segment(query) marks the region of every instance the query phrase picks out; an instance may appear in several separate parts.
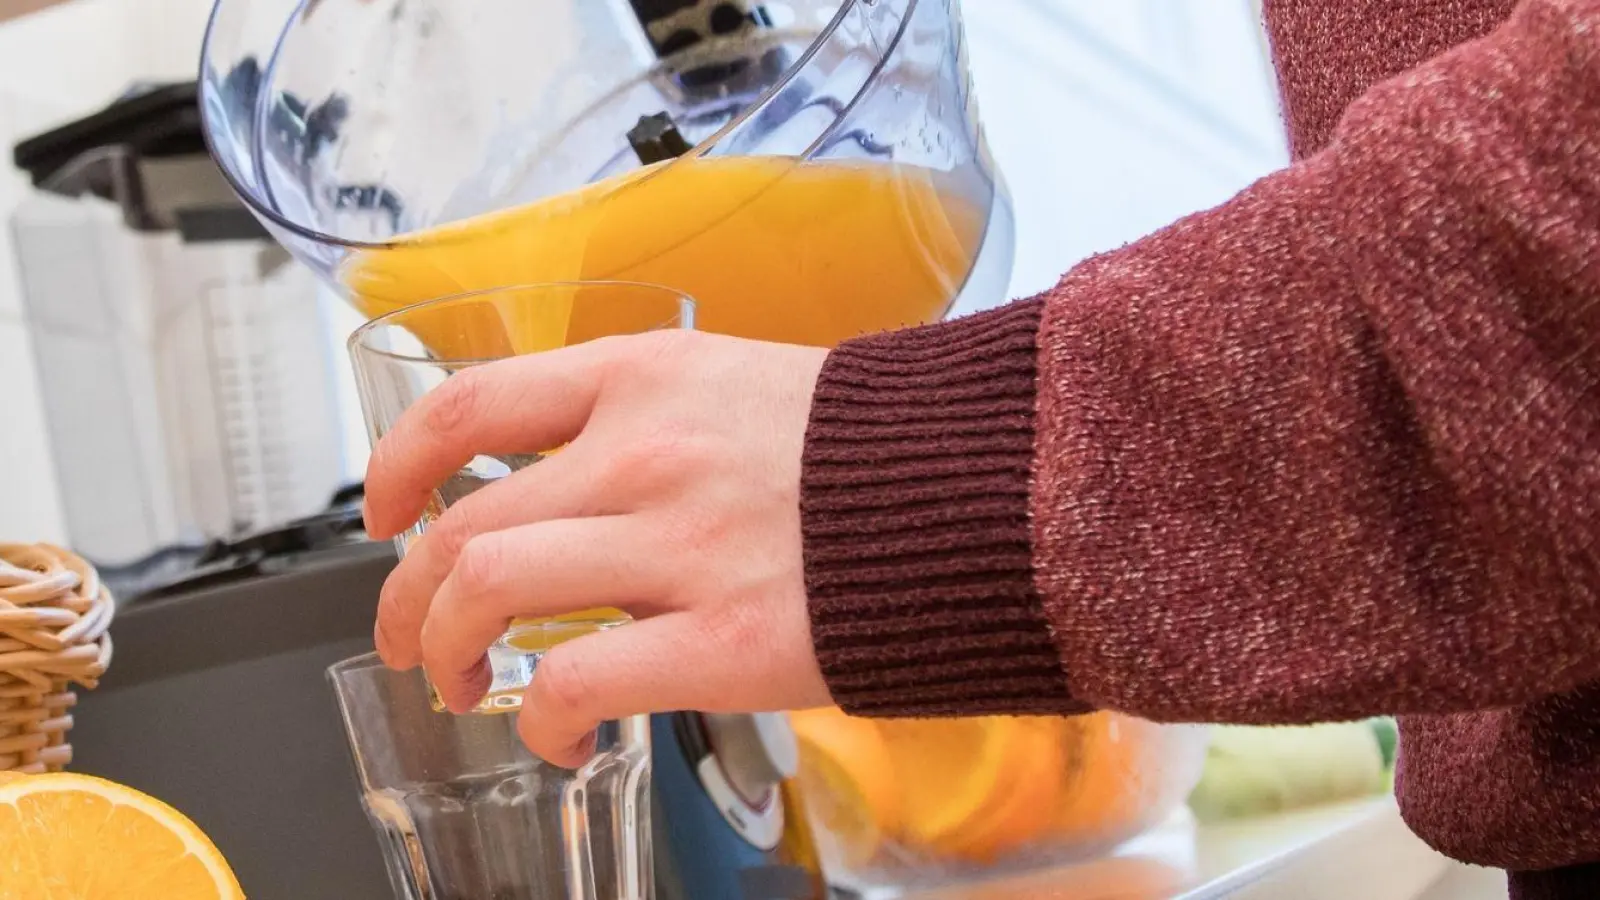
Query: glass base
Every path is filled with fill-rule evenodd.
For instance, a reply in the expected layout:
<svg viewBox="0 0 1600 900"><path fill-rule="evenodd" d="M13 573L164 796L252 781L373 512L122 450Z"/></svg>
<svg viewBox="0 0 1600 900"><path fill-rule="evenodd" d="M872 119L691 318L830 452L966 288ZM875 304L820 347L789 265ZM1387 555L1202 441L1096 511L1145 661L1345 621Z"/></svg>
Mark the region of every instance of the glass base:
<svg viewBox="0 0 1600 900"><path fill-rule="evenodd" d="M525 691L532 681L540 661L549 650L564 642L626 624L630 620L621 613L608 612L598 614L576 615L544 620L519 620L488 649L488 656L492 672L490 687L481 700L467 713L474 714L494 714L515 712L521 708ZM444 702L430 680L428 687L429 700L435 712L447 711Z"/></svg>

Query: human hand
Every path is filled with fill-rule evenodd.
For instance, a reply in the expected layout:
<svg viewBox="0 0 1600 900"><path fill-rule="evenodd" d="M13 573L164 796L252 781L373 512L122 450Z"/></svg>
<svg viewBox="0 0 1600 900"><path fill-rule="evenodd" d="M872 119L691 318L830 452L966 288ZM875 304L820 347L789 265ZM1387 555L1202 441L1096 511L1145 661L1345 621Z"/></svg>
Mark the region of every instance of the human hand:
<svg viewBox="0 0 1600 900"><path fill-rule="evenodd" d="M450 710L462 712L480 700L490 684L486 650L514 618L544 617L602 607L621 608L637 621L559 645L543 657L520 712L519 732L530 749L553 764L577 765L592 753L593 729L602 721L659 711L747 712L805 708L830 702L811 644L802 565L799 496L801 457L812 394L826 351L681 331L611 338L547 353L518 357L459 372L409 410L375 448L366 478L366 524L373 538L394 537L417 522L435 489L476 455L504 456L563 449L456 502L412 546L382 588L376 631L377 648L387 665L405 670L421 663Z"/></svg>

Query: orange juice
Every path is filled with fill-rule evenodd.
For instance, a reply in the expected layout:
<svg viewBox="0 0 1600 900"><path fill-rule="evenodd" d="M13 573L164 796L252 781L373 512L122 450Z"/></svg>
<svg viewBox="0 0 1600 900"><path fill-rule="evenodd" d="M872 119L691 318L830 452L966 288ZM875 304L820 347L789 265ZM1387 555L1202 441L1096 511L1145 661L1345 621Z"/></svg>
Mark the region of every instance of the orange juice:
<svg viewBox="0 0 1600 900"><path fill-rule="evenodd" d="M358 252L344 266L343 281L361 310L370 317L434 297L505 286L578 280L621 280L661 284L694 297L699 330L781 342L828 346L857 335L938 320L959 292L980 248L985 222L978 199L962 194L957 175L914 166L854 161L803 161L786 157L686 158L635 171L551 198L400 237L390 245ZM518 352L545 349L620 330L591 316L542 318L513 330ZM452 346L433 346L440 355L501 356L507 324L486 322L487 333L453 332Z"/></svg>

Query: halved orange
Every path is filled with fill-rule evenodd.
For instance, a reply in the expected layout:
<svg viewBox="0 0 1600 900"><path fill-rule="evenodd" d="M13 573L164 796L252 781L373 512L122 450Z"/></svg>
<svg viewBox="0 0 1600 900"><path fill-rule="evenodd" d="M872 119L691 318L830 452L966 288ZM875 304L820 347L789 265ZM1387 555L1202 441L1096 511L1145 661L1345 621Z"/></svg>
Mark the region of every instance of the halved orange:
<svg viewBox="0 0 1600 900"><path fill-rule="evenodd" d="M165 804L132 789L102 779L76 774L44 774L0 780L0 884L0 900L148 900L242 900L243 894L231 870L213 843L186 817Z"/></svg>

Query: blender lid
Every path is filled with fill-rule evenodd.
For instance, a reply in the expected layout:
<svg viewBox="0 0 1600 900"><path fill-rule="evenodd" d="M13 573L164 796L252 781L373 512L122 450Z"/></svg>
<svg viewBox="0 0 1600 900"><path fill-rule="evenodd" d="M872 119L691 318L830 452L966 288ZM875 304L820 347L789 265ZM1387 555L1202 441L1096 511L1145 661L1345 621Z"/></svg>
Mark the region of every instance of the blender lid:
<svg viewBox="0 0 1600 900"><path fill-rule="evenodd" d="M635 14L645 29L648 40L658 57L667 57L709 37L730 35L754 27L773 27L773 19L764 6L751 0L726 0L713 4L697 0L628 0Z"/></svg>
<svg viewBox="0 0 1600 900"><path fill-rule="evenodd" d="M13 149L13 163L28 174L33 186L48 193L71 197L87 194L117 203L129 228L138 231L176 231L186 243L231 240L268 240L268 233L240 202L208 154L203 137L196 81L173 84L138 85L103 109L17 143Z"/></svg>
<svg viewBox="0 0 1600 900"><path fill-rule="evenodd" d="M96 112L20 142L13 149L13 164L28 173L35 187L45 187L54 175L84 154L109 146L121 146L144 158L157 158L205 154L197 98L197 84L191 82L138 88Z"/></svg>
<svg viewBox="0 0 1600 900"><path fill-rule="evenodd" d="M766 7L755 0L629 0L630 5L644 31L648 43L657 57L664 60L709 40L745 37L758 30L774 27L774 20ZM753 60L735 57L686 68L675 76L680 88L687 92L714 92L719 86L743 73ZM781 74L792 60L786 51L772 49L759 60L769 80Z"/></svg>

